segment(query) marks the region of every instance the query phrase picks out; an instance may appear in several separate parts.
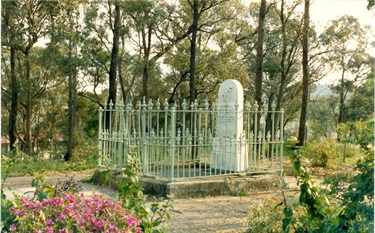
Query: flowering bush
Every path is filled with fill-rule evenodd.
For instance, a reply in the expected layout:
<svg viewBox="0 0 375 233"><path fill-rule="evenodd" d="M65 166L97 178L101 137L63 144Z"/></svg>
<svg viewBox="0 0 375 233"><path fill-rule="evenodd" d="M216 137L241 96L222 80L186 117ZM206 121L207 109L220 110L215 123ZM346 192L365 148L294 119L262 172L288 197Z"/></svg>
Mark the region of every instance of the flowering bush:
<svg viewBox="0 0 375 233"><path fill-rule="evenodd" d="M85 198L83 194L79 195L75 195L64 193L63 197L56 197L49 199L44 199L41 201L31 201L24 197L18 199L19 204L9 209L10 214L15 216L15 220L9 227L9 232L43 232L52 233L56 232L60 233L87 232L127 232L141 232L140 221L127 213L125 209L121 207L121 202L112 202L96 195L91 198Z"/></svg>

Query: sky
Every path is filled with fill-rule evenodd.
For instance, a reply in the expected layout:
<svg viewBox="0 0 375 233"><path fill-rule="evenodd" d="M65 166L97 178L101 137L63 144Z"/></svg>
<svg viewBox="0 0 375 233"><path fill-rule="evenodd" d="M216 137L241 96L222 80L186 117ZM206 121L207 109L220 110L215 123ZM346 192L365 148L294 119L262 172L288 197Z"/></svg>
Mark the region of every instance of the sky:
<svg viewBox="0 0 375 233"><path fill-rule="evenodd" d="M358 18L361 24L367 24L371 25L374 30L375 26L375 10L371 11L367 10L367 0L311 0L312 3L310 7L310 18L318 27L323 28L329 21L345 14L354 16L354 17Z"/></svg>
<svg viewBox="0 0 375 233"><path fill-rule="evenodd" d="M310 7L310 16L311 20L315 23L318 33L323 31L324 27L329 21L346 14L351 15L359 19L361 25L369 24L372 28L372 34L375 35L375 9L371 11L367 10L367 0L312 0L312 3ZM331 84L338 80L340 73L335 72L319 81L319 84ZM375 49L373 49L369 52L375 57ZM375 36L373 37L375 40Z"/></svg>

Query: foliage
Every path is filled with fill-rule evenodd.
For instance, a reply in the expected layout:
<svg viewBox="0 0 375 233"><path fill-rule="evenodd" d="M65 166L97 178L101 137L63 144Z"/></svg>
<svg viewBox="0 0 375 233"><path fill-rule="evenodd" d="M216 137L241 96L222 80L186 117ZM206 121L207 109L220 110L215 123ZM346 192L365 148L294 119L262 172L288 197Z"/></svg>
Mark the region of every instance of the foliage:
<svg viewBox="0 0 375 233"><path fill-rule="evenodd" d="M281 207L275 207L275 206L279 200L275 199L265 202L264 206L260 206L256 208L253 208L249 214L248 219L248 226L247 233L256 233L265 232L272 233L281 232L282 226L283 211Z"/></svg>
<svg viewBox="0 0 375 233"><path fill-rule="evenodd" d="M368 0L367 10L368 9L369 10L373 8L375 4L375 1L373 0Z"/></svg>
<svg viewBox="0 0 375 233"><path fill-rule="evenodd" d="M37 176L32 181L32 187L35 187L35 191L32 191L33 195L30 200L35 201L41 201L44 199L48 199L56 197L60 197L64 193L78 193L82 188L76 180L72 177L68 178L68 174L67 177L68 179L64 181L60 181L60 180L54 185L53 185L45 180L45 176L41 175Z"/></svg>
<svg viewBox="0 0 375 233"><path fill-rule="evenodd" d="M269 210L273 204L268 204L260 210L253 211L253 214L256 218L249 221L253 224L249 228L249 232L355 232L372 232L374 229L374 199L374 195L373 191L374 187L374 154L372 149L364 149L364 157L358 161L356 167L357 173L355 176L346 173L337 175L325 180L326 189L315 185L314 184L309 169L303 162L303 158L300 150L296 150L292 157L293 161L294 176L297 178L297 184L299 188L299 193L298 202L293 201L293 198L286 197L285 194L288 189L287 184L281 184L280 186L283 199L274 209L278 214L273 213ZM267 224L272 222L277 218L282 225L275 229L267 230ZM281 221L279 215L282 208L283 218ZM258 231L253 231L254 227L258 227ZM259 216L254 215L257 212ZM263 230L261 226L265 226Z"/></svg>
<svg viewBox="0 0 375 233"><path fill-rule="evenodd" d="M312 166L318 166L326 168L329 166L329 160L334 160L337 158L342 157L337 154L337 152L335 148L335 140L330 138L325 138L324 140L318 143L309 144L309 145L304 148L303 147L302 153L305 157L311 160L312 164Z"/></svg>
<svg viewBox="0 0 375 233"><path fill-rule="evenodd" d="M371 73L368 74L366 81L362 84L356 87L353 93L348 100L347 105L347 110L346 121L366 121L373 118L374 94L374 67L372 66Z"/></svg>
<svg viewBox="0 0 375 233"><path fill-rule="evenodd" d="M328 53L325 62L330 65L331 70L341 71L341 76L337 83L333 84L331 88L334 93L336 93L339 98L339 104L337 122L342 123L348 121L349 109L346 102L351 93L355 92L356 87L367 78L370 72L373 59L369 53L367 52L370 46L367 37L368 26L361 26L358 20L352 16L345 15L333 20L332 20L321 37L326 45L334 44L332 52Z"/></svg>
<svg viewBox="0 0 375 233"><path fill-rule="evenodd" d="M308 131L309 135L309 141L314 141L322 139L324 137L329 137L336 132L336 115L335 110L338 105L338 99L333 94L328 96L324 96L320 97L315 100L310 102L309 107L309 127Z"/></svg>
<svg viewBox="0 0 375 233"><path fill-rule="evenodd" d="M368 145L374 143L374 135L373 131L374 127L374 121L354 121L356 122L351 122L343 123L339 124L338 128L338 132L340 140L346 142L360 145L361 148L367 148Z"/></svg>
<svg viewBox="0 0 375 233"><path fill-rule="evenodd" d="M150 209L146 204L148 196L144 195L138 175L137 170L138 169L135 163L135 159L129 155L126 165L120 180L115 182L119 192L119 196L122 201L122 207L127 210L127 212L141 221L140 226L142 228L142 232L165 232L166 228L165 222L171 218L167 210L173 209L173 206L169 203L173 201L168 195L165 201L162 197L158 198L152 197L154 202L152 203ZM96 172L95 177L92 178L91 181L102 185L111 183L111 170L103 170L105 171Z"/></svg>
<svg viewBox="0 0 375 233"><path fill-rule="evenodd" d="M174 207L169 203L173 200L168 196L166 202L163 204L160 203L164 200L162 198L154 199L155 202L152 204L150 209L147 207L146 202L147 196L144 195L142 190L137 171L137 167L135 165L135 159L129 155L125 170L124 171L124 176L118 184L118 188L122 202L122 206L137 218L141 220L141 227L143 232L164 232L165 230L162 225L165 221L170 219L170 215L167 211Z"/></svg>

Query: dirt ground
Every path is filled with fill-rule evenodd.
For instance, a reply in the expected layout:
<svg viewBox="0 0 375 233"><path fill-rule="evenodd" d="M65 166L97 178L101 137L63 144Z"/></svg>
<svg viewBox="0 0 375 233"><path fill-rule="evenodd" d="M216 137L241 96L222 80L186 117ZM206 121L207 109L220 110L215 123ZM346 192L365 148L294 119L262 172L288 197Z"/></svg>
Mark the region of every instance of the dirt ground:
<svg viewBox="0 0 375 233"><path fill-rule="evenodd" d="M170 211L171 218L168 224L168 232L174 233L205 232L209 233L222 232L244 232L247 228L247 222L248 214L252 208L256 208L271 198L280 198L280 192L270 191L268 192L262 192L252 193L242 196L210 196L202 198L176 199L173 202L174 209ZM11 190L6 192L8 198L15 192L20 195L27 191L33 190L31 187L31 181L33 177L28 176L22 177L12 177L7 179L5 183L5 187ZM115 199L117 193L115 190L105 187L101 187L94 185L85 183L81 183L85 195L92 195L93 191L107 198ZM79 172L77 173L70 173L69 176L74 176L76 180L88 179L93 173L85 172ZM49 174L46 179L54 183L60 180L68 179L64 174ZM290 184L291 192L296 192L295 181L293 177L287 177L287 182Z"/></svg>

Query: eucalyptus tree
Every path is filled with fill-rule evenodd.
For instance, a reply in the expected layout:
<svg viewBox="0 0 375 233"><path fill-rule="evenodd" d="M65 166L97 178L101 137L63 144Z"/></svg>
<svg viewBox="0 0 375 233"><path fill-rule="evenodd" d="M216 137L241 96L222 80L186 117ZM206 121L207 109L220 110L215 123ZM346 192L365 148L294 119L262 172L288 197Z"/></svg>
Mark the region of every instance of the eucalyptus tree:
<svg viewBox="0 0 375 233"><path fill-rule="evenodd" d="M333 135L337 131L336 126L337 122L336 121L337 113L336 109L338 104L337 97L332 95L324 95L317 98L314 98L310 101L308 110L309 120L309 127L308 131L312 141L318 140L324 137L329 137Z"/></svg>
<svg viewBox="0 0 375 233"><path fill-rule="evenodd" d="M45 145L48 141L53 141L58 139L62 135L63 131L58 127L66 118L66 112L62 110L66 108L67 102L66 93L67 95L65 83L66 83L67 68L63 67L62 64L67 64L67 60L64 53L58 48L54 46L48 45L45 47L35 47L30 54L33 63L31 67L32 81L32 96L34 108L33 109L33 118L34 124L33 133L34 143L43 144ZM21 118L23 113L25 117L25 112L21 110L20 114ZM21 93L21 105L23 101L24 97Z"/></svg>
<svg viewBox="0 0 375 233"><path fill-rule="evenodd" d="M305 145L305 142L307 115L309 96L309 68L309 33L310 27L309 29L310 19L310 0L305 0L304 8L302 36L301 45L302 43L302 66L303 74L302 83L303 89L302 100L302 104L300 117L298 135L299 145Z"/></svg>
<svg viewBox="0 0 375 233"><path fill-rule="evenodd" d="M218 33L213 36L209 36L202 34L198 36L197 50L197 54L195 70L196 70L196 83L195 87L196 93L196 97L206 98L210 101L216 100L219 84L226 79L236 79L245 84L248 80L246 64L242 61L238 61L238 53L236 44L232 41L226 39L227 34L223 31ZM189 81L188 77L190 65L189 58L190 44L189 40L176 46L176 49L166 55L164 62L169 67L169 71L166 75L165 81L164 92L169 94L168 100L170 103L177 102L181 102L185 99L189 98L190 94ZM206 44L216 45L215 48L211 48Z"/></svg>
<svg viewBox="0 0 375 233"><path fill-rule="evenodd" d="M230 23L235 17L239 1L214 1L180 1L178 10L176 11L179 15L173 23L175 30L179 28L188 28L189 35L188 40L176 45L176 48L166 55L165 62L169 66L170 70L167 75L168 83L172 85L169 100L170 102L174 102L176 97L180 99L187 98L193 103L198 95L208 95L215 90L222 79L220 75L228 71L229 63L225 64L235 56L235 46L231 41L227 47L224 41L229 41L225 33L231 31ZM233 61L233 69L238 66ZM213 74L217 75L215 79L211 78ZM226 52L227 56L223 56Z"/></svg>
<svg viewBox="0 0 375 233"><path fill-rule="evenodd" d="M262 91L263 69L263 55L264 33L264 23L266 16L267 8L267 4L266 0L261 0L261 3L259 9L259 15L257 31L256 55L255 82L255 100L258 104L259 108L261 108L262 104Z"/></svg>
<svg viewBox="0 0 375 233"><path fill-rule="evenodd" d="M156 61L161 57L153 57L155 55L163 50L162 45L166 38L162 38L164 33L159 33L163 30L168 32L168 26L161 30L161 25L165 25L166 18L170 17L171 11L167 11L167 5L162 1L133 1L125 3L124 10L126 18L125 23L133 37L127 37L135 48L136 54L139 59L138 63L142 74L142 80L141 97L149 98L149 86L151 77L156 76L157 70ZM132 71L136 73L136 70Z"/></svg>
<svg viewBox="0 0 375 233"><path fill-rule="evenodd" d="M88 99L104 108L104 104L100 97L105 88L108 84L110 70L111 50L110 30L108 30L108 13L106 8L98 2L92 2L83 5L82 13L83 17L83 22L81 34L81 40L80 53L82 57L81 61L81 71L83 75L82 82L82 89L78 94L78 95ZM95 95L88 94L86 93L88 88L90 88Z"/></svg>
<svg viewBox="0 0 375 233"><path fill-rule="evenodd" d="M189 71L189 96L190 102L194 102L196 98L196 70L197 48L197 43L198 33L204 33L213 34L220 30L215 26L220 22L230 20L234 18L234 14L233 16L232 13L235 9L229 7L228 0L211 0L205 1L191 0L185 1L187 2L182 1L181 3L186 20L191 23L190 28L192 32L191 37L189 37L190 44ZM225 5L228 14L225 15L221 14L216 14L217 10L220 12L220 7L222 10Z"/></svg>
<svg viewBox="0 0 375 233"><path fill-rule="evenodd" d="M360 85L355 87L353 93L349 98L347 102L347 110L345 117L346 121L366 121L370 119L373 119L374 109L374 67L372 67L372 72L368 74L366 80ZM374 58L370 59L373 60Z"/></svg>
<svg viewBox="0 0 375 233"><path fill-rule="evenodd" d="M108 8L110 28L112 32L113 36L110 64L109 77L109 89L108 102L112 101L115 105L117 98L117 75L119 55L120 37L121 21L121 11L120 2L116 1L108 1ZM112 11L112 4L114 9Z"/></svg>
<svg viewBox="0 0 375 233"><path fill-rule="evenodd" d="M339 112L337 122L340 123L345 122L346 100L349 94L353 92L356 85L360 84L367 76L371 69L371 59L368 53L369 46L369 26L361 26L358 20L352 16L345 15L330 21L321 37L327 47L332 48L330 53L326 54L325 59L326 64L328 64L330 70L338 72L340 77L338 83L336 83L332 86L332 90L339 95Z"/></svg>
<svg viewBox="0 0 375 233"><path fill-rule="evenodd" d="M154 85L158 80L154 78L158 76L161 80L161 72L158 61L162 58L177 45L181 43L193 33L193 24L185 19L181 12L184 12L184 4L188 3L185 1L168 3L165 1L160 0L158 1L133 1L128 3L124 9L128 18L126 22L129 27L130 34L135 35L135 37L128 38L135 48L136 54L141 60L140 64L142 68L142 96L148 98L150 94L149 91L149 86L152 81ZM154 95L157 93L151 93Z"/></svg>
<svg viewBox="0 0 375 233"><path fill-rule="evenodd" d="M264 24L263 56L262 71L262 99L265 101L267 110L271 110L274 104L277 111L284 107L286 111L285 119L292 119L295 114L297 102L292 100L300 95L300 87L299 80L301 61L301 51L300 36L301 16L297 13L296 9L301 3L301 1L283 1L275 3L273 2L267 5L268 12ZM257 68L256 63L256 45L255 43L242 46L244 51L248 50L246 58L249 69L249 76L256 77ZM258 22L259 18L259 11L260 5L256 3L252 3L249 9L254 22ZM270 130L271 122L271 117L267 117L266 126L267 124L267 131ZM276 115L276 123L280 116ZM252 77L253 84L257 81ZM294 106L287 107L290 104Z"/></svg>
<svg viewBox="0 0 375 233"><path fill-rule="evenodd" d="M69 95L68 100L68 139L66 152L64 155L64 160L68 161L71 159L75 142L76 115L77 95L77 89L78 83L77 78L78 72L77 68L78 54L77 48L80 34L79 18L80 16L79 5L79 1L66 1L64 5L60 9L60 16L66 16L68 20L68 27L65 27L65 24L59 24L63 37L63 42L64 44L64 39L68 41L68 91Z"/></svg>
<svg viewBox="0 0 375 233"><path fill-rule="evenodd" d="M27 112L25 108L28 96L31 96L32 108L32 116L33 128L32 133L33 143L33 147L37 147L38 143L46 139L52 139L57 135L61 135L61 132L54 127L65 117L63 109L65 97L64 82L65 72L61 67L60 63L64 62L63 55L55 48L51 46L43 47L35 47L29 53L29 59L33 61L30 66L30 75L31 79L29 85L24 79L20 80L18 88L19 92L18 99L19 107L17 114L16 134L21 142L21 149L26 143L22 136L26 130ZM12 92L10 83L11 79L9 69L9 62L5 62L9 59L9 51L3 51L2 56L2 111L10 108L9 104ZM23 67L26 62L24 56L19 55L17 60L18 66L22 69L17 69L17 75L21 77L26 72ZM7 119L10 117L7 113L2 116ZM30 88L29 93L26 89Z"/></svg>
<svg viewBox="0 0 375 233"><path fill-rule="evenodd" d="M11 104L9 110L8 135L9 133L10 149L12 150L15 148L14 145L16 141L16 130L17 120L18 98L18 81L16 71L16 44L13 44L14 40L10 40L16 33L16 29L14 21L14 18L11 13L15 11L17 6L16 7L16 2L12 1L7 1L2 4L2 18L3 18L1 27L2 37L2 46L6 46L9 47L10 53L9 59L10 67L10 79L11 79L9 87L11 92L11 96L10 100Z"/></svg>
<svg viewBox="0 0 375 233"><path fill-rule="evenodd" d="M25 68L25 73L23 77L19 77L25 80L26 86L25 90L26 96L26 101L23 107L25 108L26 114L25 121L26 121L23 141L26 153L30 153L33 151L32 140L32 116L33 106L32 97L31 64L32 62L29 55L34 45L39 39L44 37L48 34L53 18L58 13L58 2L50 1L40 1L36 0L24 1L10 1L4 5L7 7L2 12L6 20L4 30L2 30L2 45L21 52L25 59L24 70ZM12 103L14 104L17 96L14 92ZM13 109L9 117L11 118L15 117ZM14 125L14 119L10 119L11 123L10 125ZM14 138L13 132L11 132L12 138L13 140ZM17 92L17 88L14 88L15 92ZM12 54L12 63L14 58ZM16 83L12 86L15 87ZM9 129L13 131L15 129Z"/></svg>

